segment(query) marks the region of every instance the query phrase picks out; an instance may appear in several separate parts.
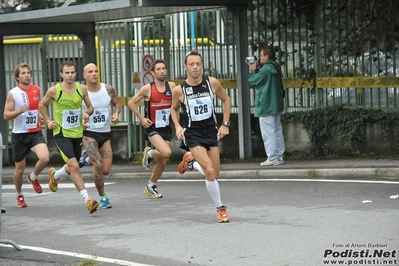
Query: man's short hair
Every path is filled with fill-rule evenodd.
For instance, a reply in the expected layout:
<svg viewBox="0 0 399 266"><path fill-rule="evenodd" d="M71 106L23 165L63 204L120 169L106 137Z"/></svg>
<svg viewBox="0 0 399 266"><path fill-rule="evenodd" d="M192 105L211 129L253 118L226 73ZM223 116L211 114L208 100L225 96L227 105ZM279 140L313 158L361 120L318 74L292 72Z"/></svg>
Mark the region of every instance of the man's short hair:
<svg viewBox="0 0 399 266"><path fill-rule="evenodd" d="M32 71L30 67L27 63L21 63L18 65L17 66L14 71L14 80L18 82L20 71L21 73L21 69L26 68L28 68L32 76Z"/></svg>
<svg viewBox="0 0 399 266"><path fill-rule="evenodd" d="M151 68L151 71L155 72L155 65L161 63L165 65L166 67L166 62L164 60L160 59L156 59L153 64Z"/></svg>
<svg viewBox="0 0 399 266"><path fill-rule="evenodd" d="M266 45L260 48L262 49L259 50L263 51L263 55L268 55L268 58L271 59L275 59L276 57L276 53L274 47L270 45Z"/></svg>

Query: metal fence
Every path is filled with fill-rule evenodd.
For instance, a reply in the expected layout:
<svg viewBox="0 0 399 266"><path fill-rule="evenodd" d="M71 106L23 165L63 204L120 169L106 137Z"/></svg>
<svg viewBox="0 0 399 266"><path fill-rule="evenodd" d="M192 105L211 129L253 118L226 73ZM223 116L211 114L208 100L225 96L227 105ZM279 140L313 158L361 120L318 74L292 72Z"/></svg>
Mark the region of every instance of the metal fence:
<svg viewBox="0 0 399 266"><path fill-rule="evenodd" d="M365 14L373 15L381 3L355 0L338 1L330 0L309 1L301 6L294 1L273 1L253 0L248 6L249 47L248 54L258 54L258 47L263 44L272 44L276 47L278 60L282 67L287 94L285 105L288 112L338 104L371 108L396 108L399 103L399 85L397 79L387 85L381 77L396 77L398 73L399 54L397 41L388 45L389 38L394 26L386 24L384 19L376 19L371 26L369 21L364 20ZM141 71L141 62L144 55L151 55L155 58L163 58L167 61L170 80L180 80L184 78L185 72L183 67L185 54L192 49L198 50L202 54L204 63L204 72L221 80L232 100L232 113L237 112L237 87L236 77L238 71L248 71L248 69L237 69L235 49L235 36L233 15L225 8L172 14L162 16L96 24L96 41L97 59L100 70L101 81L114 85L118 96L126 99L136 93L140 86L135 86L133 82L134 74ZM60 80L59 65L63 60L73 60L78 66L78 81L83 82L83 46L78 36L31 36L27 38L5 39L5 62L7 77L6 81L8 90L16 85L12 78L14 67L21 62L28 62L33 70L33 82L45 90ZM121 122L137 124L140 122L131 113L127 106L122 108ZM358 86L358 77L369 77L367 85ZM375 30L385 28L372 36L366 31ZM217 111L221 111L220 102L216 100ZM251 106L255 97L251 90ZM330 82L322 83L321 79L330 79ZM385 41L376 43L375 38Z"/></svg>

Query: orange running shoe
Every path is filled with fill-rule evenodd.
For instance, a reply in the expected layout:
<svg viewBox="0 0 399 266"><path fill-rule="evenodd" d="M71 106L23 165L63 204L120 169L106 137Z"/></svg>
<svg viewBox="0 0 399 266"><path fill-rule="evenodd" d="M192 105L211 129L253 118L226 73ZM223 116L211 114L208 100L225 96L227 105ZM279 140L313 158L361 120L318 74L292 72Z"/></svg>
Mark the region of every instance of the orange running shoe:
<svg viewBox="0 0 399 266"><path fill-rule="evenodd" d="M24 196L22 195L20 195L16 197L16 203L17 207L22 208L27 207L27 204L25 203Z"/></svg>
<svg viewBox="0 0 399 266"><path fill-rule="evenodd" d="M189 168L188 163L194 160L194 158L191 153L192 152L186 152L183 156L182 162L178 165L178 171L180 174L184 174Z"/></svg>
<svg viewBox="0 0 399 266"><path fill-rule="evenodd" d="M29 181L32 185L34 191L39 194L42 193L42 188L40 184L38 179L32 180L30 177L30 173L27 177L28 183Z"/></svg>
<svg viewBox="0 0 399 266"><path fill-rule="evenodd" d="M88 209L90 214L91 214L97 211L97 206L98 208L99 204L97 201L93 200L90 198L86 201L86 205Z"/></svg>
<svg viewBox="0 0 399 266"><path fill-rule="evenodd" d="M52 167L48 169L48 173L49 179L48 185L49 189L53 192L56 192L58 189L58 184L60 180L61 179L56 179L55 180L54 175L56 171L54 167Z"/></svg>
<svg viewBox="0 0 399 266"><path fill-rule="evenodd" d="M225 206L220 206L222 207L217 207L218 217L217 222L220 223L226 223L230 221L230 219L227 213L227 207Z"/></svg>

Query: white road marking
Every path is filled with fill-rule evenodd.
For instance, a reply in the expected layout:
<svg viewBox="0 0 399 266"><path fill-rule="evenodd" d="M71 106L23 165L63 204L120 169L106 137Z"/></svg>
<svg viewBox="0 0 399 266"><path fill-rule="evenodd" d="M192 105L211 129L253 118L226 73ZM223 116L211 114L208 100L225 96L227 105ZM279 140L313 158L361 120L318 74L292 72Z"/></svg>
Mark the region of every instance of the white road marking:
<svg viewBox="0 0 399 266"><path fill-rule="evenodd" d="M338 183L362 183L383 184L399 184L399 181L394 181L372 180L343 180L313 179L260 179L255 178L251 179L218 179L218 182L315 182ZM157 182L204 182L205 179L161 179Z"/></svg>
<svg viewBox="0 0 399 266"><path fill-rule="evenodd" d="M62 255L74 257L85 259L90 259L94 260L98 262L103 262L115 264L119 265L132 266L153 266L155 265L137 263L123 260L109 258L101 257L96 257L96 256L79 253L69 252L63 251L44 248L31 246L19 245L21 248L35 251L40 252L53 254ZM0 242L0 246L7 247L13 247L8 245L2 244Z"/></svg>

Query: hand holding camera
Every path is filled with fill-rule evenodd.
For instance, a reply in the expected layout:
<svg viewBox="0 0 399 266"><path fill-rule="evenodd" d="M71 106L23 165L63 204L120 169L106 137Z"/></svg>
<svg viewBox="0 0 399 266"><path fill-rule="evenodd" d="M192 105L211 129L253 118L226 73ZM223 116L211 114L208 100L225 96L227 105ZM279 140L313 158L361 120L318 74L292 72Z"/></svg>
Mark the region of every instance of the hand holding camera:
<svg viewBox="0 0 399 266"><path fill-rule="evenodd" d="M247 64L248 64L250 70L253 71L257 69L258 65L257 57L254 55L255 56L250 56L246 57L245 62Z"/></svg>
<svg viewBox="0 0 399 266"><path fill-rule="evenodd" d="M254 54L254 56L250 56L246 57L245 62L245 63L251 65L249 64L254 64L257 60L257 58Z"/></svg>

